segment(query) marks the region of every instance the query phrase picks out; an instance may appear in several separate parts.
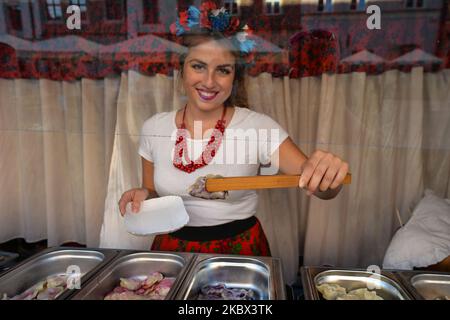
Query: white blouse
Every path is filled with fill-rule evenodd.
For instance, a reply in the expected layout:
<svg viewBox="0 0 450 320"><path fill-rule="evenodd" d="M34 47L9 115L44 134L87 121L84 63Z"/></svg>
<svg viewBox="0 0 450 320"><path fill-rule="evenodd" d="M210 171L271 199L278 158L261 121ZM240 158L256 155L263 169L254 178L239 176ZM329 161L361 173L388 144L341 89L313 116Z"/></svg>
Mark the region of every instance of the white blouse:
<svg viewBox="0 0 450 320"><path fill-rule="evenodd" d="M269 165L272 156L279 146L288 136L287 132L275 121L268 116L245 108L235 107L235 111L229 124L226 128L222 142L215 156L209 164L191 173L187 173L176 168L173 164L173 154L177 130L175 121L176 111L159 113L146 120L141 131L139 154L144 158L154 164L154 183L156 191L159 196L178 195L182 198L190 219L188 226L209 226L223 224L235 220L246 219L256 213L258 198L256 191L252 190L244 190L230 191L226 199L209 200L191 196L187 190L195 182L198 177L210 174L220 175L225 177L240 176L253 176L259 174L260 164ZM194 161L199 158L211 135L211 131L206 133L204 139L187 139L188 156ZM275 174L274 168L262 168L261 174Z"/></svg>

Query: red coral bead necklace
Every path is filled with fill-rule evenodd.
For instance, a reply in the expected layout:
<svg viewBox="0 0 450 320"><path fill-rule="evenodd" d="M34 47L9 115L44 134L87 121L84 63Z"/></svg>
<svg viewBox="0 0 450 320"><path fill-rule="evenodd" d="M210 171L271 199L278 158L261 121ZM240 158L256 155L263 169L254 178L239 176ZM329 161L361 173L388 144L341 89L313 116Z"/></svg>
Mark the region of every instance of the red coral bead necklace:
<svg viewBox="0 0 450 320"><path fill-rule="evenodd" d="M224 106L221 118L217 122L210 138L205 148L199 158L194 161L189 158L187 151L187 132L185 122L185 117L187 105L184 108L182 122L180 127L177 131L177 135L175 145L175 149L173 163L176 168L185 172L190 173L209 164L209 163L216 154L221 144L225 129L225 125L226 121L224 120L226 112L226 107ZM183 155L187 163L188 164L183 164Z"/></svg>

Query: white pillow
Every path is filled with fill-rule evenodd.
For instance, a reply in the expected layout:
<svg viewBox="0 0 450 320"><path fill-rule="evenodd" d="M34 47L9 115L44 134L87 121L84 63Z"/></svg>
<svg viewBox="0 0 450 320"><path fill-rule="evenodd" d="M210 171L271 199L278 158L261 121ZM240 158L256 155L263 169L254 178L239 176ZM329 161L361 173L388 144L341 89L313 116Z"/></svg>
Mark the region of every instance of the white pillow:
<svg viewBox="0 0 450 320"><path fill-rule="evenodd" d="M424 197L415 208L411 218L405 226L396 232L386 252L383 263L383 268L388 269L396 269L411 270L415 267L424 267L435 264L440 262L450 255L450 199L443 199L435 195L432 190L426 189Z"/></svg>

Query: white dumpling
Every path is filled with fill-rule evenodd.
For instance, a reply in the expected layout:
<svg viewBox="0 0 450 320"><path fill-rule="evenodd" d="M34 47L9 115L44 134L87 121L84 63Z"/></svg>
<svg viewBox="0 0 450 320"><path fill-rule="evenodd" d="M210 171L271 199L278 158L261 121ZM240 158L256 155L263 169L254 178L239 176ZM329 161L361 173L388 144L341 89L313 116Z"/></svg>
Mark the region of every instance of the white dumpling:
<svg viewBox="0 0 450 320"><path fill-rule="evenodd" d="M120 278L120 286L129 290L133 291L138 289L141 287L142 283L140 280L131 278Z"/></svg>
<svg viewBox="0 0 450 320"><path fill-rule="evenodd" d="M359 300L383 300L383 298L377 295L376 292L377 291L370 291L366 288L362 288L360 289L356 289L349 292L349 294L356 295L361 299Z"/></svg>
<svg viewBox="0 0 450 320"><path fill-rule="evenodd" d="M162 280L163 280L164 276L162 274L158 272L155 272L153 273L147 277L143 284L143 288L145 289L149 289L150 288L154 285Z"/></svg>
<svg viewBox="0 0 450 320"><path fill-rule="evenodd" d="M60 286L61 287L49 287L39 293L36 298L38 300L52 300L56 299L57 296L64 291L64 288Z"/></svg>
<svg viewBox="0 0 450 320"><path fill-rule="evenodd" d="M56 276L51 276L47 277L47 287L50 288L54 288L66 285L67 283L67 275L54 275Z"/></svg>
<svg viewBox="0 0 450 320"><path fill-rule="evenodd" d="M337 284L334 284L330 283L332 284L322 284L318 286L317 287L318 291L322 294L323 298L327 300L335 300L340 296L344 295L347 293L345 288Z"/></svg>
<svg viewBox="0 0 450 320"><path fill-rule="evenodd" d="M348 293L349 294L343 294L345 295L338 296L336 300L361 300L361 297L357 295Z"/></svg>
<svg viewBox="0 0 450 320"><path fill-rule="evenodd" d="M142 295L139 295L131 291L125 291L127 292L117 293L111 293L107 295L104 299L105 300L148 300L148 298Z"/></svg>
<svg viewBox="0 0 450 320"><path fill-rule="evenodd" d="M32 300L36 298L41 291L43 291L46 284L46 281L42 281L40 282L39 282L32 287L28 289L22 293L11 298L11 300Z"/></svg>

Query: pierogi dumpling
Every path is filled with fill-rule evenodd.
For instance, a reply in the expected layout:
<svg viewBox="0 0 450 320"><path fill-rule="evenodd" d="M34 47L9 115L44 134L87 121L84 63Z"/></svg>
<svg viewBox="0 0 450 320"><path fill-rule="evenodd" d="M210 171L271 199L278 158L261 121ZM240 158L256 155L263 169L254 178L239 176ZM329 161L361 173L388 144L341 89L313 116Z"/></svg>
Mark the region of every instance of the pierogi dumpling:
<svg viewBox="0 0 450 320"><path fill-rule="evenodd" d="M337 284L332 284L334 283L329 284L325 283L318 286L317 287L318 291L322 294L323 298L327 300L336 300L338 296L344 295L347 293L345 288Z"/></svg>

